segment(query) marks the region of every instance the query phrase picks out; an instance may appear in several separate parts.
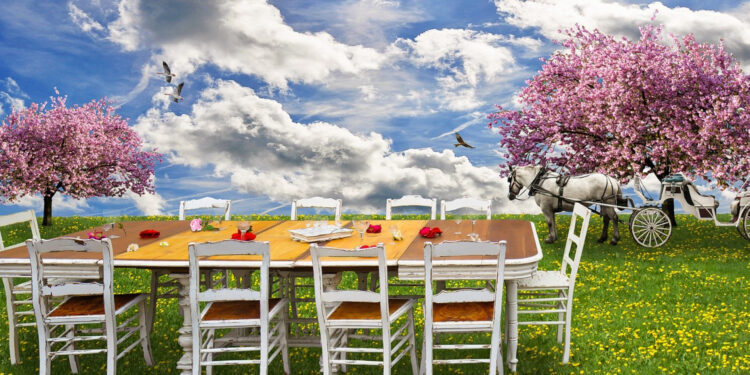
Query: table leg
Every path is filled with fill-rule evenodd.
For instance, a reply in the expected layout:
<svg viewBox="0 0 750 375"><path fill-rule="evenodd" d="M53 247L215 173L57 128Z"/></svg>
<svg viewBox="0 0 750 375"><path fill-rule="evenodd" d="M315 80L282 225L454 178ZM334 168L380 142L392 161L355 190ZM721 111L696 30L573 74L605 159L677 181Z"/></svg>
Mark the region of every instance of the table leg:
<svg viewBox="0 0 750 375"><path fill-rule="evenodd" d="M170 277L178 282L178 303L183 315L183 325L178 331L178 343L183 349L184 354L177 363L177 367L181 375L188 375L192 374L192 331L191 312L189 296L189 274L181 274L170 274Z"/></svg>
<svg viewBox="0 0 750 375"><path fill-rule="evenodd" d="M508 341L506 356L507 363L511 372L515 372L518 361L516 357L517 353L518 337L518 318L517 313L518 309L517 294L517 284L516 280L506 280L507 303L506 310L508 325L507 341Z"/></svg>

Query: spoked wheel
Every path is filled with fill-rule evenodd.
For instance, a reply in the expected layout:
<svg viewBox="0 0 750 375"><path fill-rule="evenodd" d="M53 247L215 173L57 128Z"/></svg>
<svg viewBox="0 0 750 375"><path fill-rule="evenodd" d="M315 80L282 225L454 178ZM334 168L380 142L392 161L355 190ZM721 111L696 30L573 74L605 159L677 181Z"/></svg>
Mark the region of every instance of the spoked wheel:
<svg viewBox="0 0 750 375"><path fill-rule="evenodd" d="M652 248L653 247L659 247L665 244L671 236L672 226L669 218L665 212L658 208L654 207L647 207L633 212L630 221L630 230L632 238L641 246Z"/></svg>
<svg viewBox="0 0 750 375"><path fill-rule="evenodd" d="M744 214L741 214L742 216L739 221L737 228L740 234L746 239L750 241L750 207L744 207Z"/></svg>

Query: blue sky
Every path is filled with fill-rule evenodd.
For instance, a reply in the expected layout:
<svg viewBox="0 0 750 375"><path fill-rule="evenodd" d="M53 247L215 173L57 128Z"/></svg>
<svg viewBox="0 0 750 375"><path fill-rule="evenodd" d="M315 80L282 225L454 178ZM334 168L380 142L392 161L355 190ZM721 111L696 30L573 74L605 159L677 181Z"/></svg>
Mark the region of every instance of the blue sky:
<svg viewBox="0 0 750 375"><path fill-rule="evenodd" d="M198 0L73 0L65 2L15 1L4 5L0 18L0 119L16 107L47 100L56 88L74 104L106 96L119 101L119 113L126 117L150 147L156 147L166 156L156 170L156 196L71 200L60 196L53 207L54 215L176 214L179 199L211 196L233 200L234 213L287 213L290 199L317 195L343 198L346 211L383 212L385 198L411 194L448 199L467 195L494 199L494 212L536 212L532 202L507 202L507 185L498 175L497 136L487 128L486 115L498 104L512 107L514 95L539 68L539 58L552 54L557 31L577 23L613 34L636 37L638 25L647 22L656 11L656 21L675 34L694 33L699 40L715 43L721 38L747 69L750 65L750 4L728 1L627 2L598 0L406 1L372 0L326 1ZM164 94L172 89L157 75L162 60L168 61L180 82L185 82L184 101L170 104ZM29 207L41 212L40 197L26 197L16 204L0 208L2 213ZM453 148L452 131L457 128L474 149ZM721 195L723 208L732 194Z"/></svg>

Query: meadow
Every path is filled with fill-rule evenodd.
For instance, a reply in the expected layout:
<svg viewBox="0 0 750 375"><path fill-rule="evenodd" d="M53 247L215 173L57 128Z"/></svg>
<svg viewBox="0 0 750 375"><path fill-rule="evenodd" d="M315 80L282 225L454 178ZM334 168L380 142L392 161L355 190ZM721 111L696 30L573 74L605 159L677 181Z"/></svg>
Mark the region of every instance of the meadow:
<svg viewBox="0 0 750 375"><path fill-rule="evenodd" d="M741 238L734 228L717 228L710 222L701 222L691 217L678 215L678 223L669 242L659 249L639 248L630 237L626 225L620 225L622 240L618 246L596 243L603 222L597 216L592 219L576 285L572 334L571 363L561 364L562 346L555 341L555 328L548 326L523 326L519 328L518 374L709 374L750 373L750 242ZM140 349L135 349L118 362L118 373L177 374L175 364L182 352L176 341L182 320L174 299L158 301L155 325L151 340L156 366L145 367ZM22 363L13 367L9 362L7 342L7 324L0 324L0 374L35 374L38 370L36 329L21 328ZM54 217L53 227L41 227L43 238L49 238L114 221L145 220L169 220L175 217ZM116 274L117 292L149 291L150 272L143 270L117 269ZM290 352L292 374L318 374L319 348L293 348ZM569 217L560 215L557 228L563 238L553 245L542 244L544 255L538 267L546 270L559 268ZM104 372L104 355L90 355L81 357L82 374L98 374ZM487 372L484 366L438 366L435 374L466 374ZM542 216L495 215L495 219L520 218L535 221L541 241L548 233ZM2 235L7 245L29 237L28 232L15 227L3 228ZM249 367L215 368L215 374L234 374L257 373L257 368ZM53 374L65 374L70 372L67 360L60 358L53 362ZM350 367L348 372L355 374L379 374L380 369L368 367ZM395 375L412 373L407 360L394 369ZM236 216L232 219L263 220L278 220L284 217ZM421 307L415 311L419 343L423 320ZM282 373L280 361L275 361L269 373ZM2 302L0 316L6 320L5 306ZM353 283L353 277L344 278L344 283ZM303 310L314 315L314 306ZM416 289L404 292L417 294L423 291ZM469 339L484 340L477 336Z"/></svg>

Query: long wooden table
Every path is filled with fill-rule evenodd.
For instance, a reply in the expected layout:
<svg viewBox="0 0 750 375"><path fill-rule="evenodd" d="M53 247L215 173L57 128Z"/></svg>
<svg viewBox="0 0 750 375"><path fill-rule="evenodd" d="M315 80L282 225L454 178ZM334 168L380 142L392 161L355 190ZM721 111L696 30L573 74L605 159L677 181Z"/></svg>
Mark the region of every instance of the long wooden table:
<svg viewBox="0 0 750 375"><path fill-rule="evenodd" d="M188 279L188 243L229 239L237 230L237 222L226 221L219 224L220 231L190 232L188 221L156 222L123 222L123 228L115 228L105 234L119 236L112 240L116 267L141 268L156 270L169 270L170 276L179 282L180 305L184 319L178 340L185 353L176 365L182 374L190 374L192 350ZM472 228L471 220L465 220L459 224L453 221L428 220L395 221L374 220L370 224L380 224L383 232L376 234L366 234L362 240L356 232L350 237L329 241L323 244L330 247L349 248L380 243L385 245L388 267L396 270L399 278L409 280L424 280L424 243L466 239ZM505 240L507 244L505 280L507 291L506 311L509 323L507 361L512 371L516 368L517 334L517 289L515 280L532 275L536 270L538 261L542 258L542 252L533 223L519 220L477 220L473 228L481 240L497 241ZM259 241L268 241L271 248L271 267L278 270L305 272L311 270L309 244L292 240L288 230L305 228L311 222L297 221L256 221L251 223ZM493 278L496 262L482 257L465 257L456 261L434 263L434 278L439 279L464 278L468 275L477 279ZM30 277L28 252L24 245L0 253L0 277ZM70 276L66 269L73 265L77 267L89 265L92 273L97 271L100 259L61 252L43 259L60 272L60 276ZM323 266L330 270L365 269L377 267L377 260L370 258L342 260L336 259L323 259ZM260 265L259 258L251 256L211 257L212 266L219 268L256 268ZM444 235L433 239L419 237L418 232L423 226L440 227ZM138 233L145 229L153 229L161 232L159 239L140 239ZM397 225L405 237L400 241L394 241L388 228L392 225ZM89 229L67 235L71 237L88 238ZM126 248L133 243L140 245L137 251L127 252Z"/></svg>

